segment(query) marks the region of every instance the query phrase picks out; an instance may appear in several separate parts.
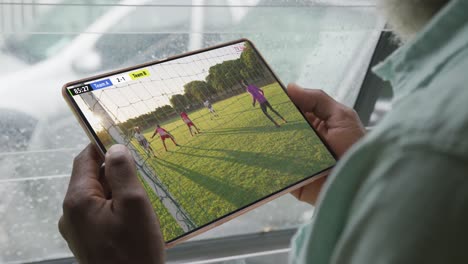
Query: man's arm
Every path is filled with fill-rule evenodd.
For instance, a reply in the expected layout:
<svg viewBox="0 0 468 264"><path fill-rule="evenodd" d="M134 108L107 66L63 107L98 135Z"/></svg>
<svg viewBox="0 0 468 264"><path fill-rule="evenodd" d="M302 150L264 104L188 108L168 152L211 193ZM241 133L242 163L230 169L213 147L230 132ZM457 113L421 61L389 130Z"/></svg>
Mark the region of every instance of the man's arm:
<svg viewBox="0 0 468 264"><path fill-rule="evenodd" d="M380 165L374 168L360 189L346 225L339 240L332 263L361 264L361 263L402 264L422 263L426 264L439 263L468 263L468 252L465 247L468 242L468 177L468 160L436 151L428 147L415 146L403 148L387 153L385 160L375 162Z"/></svg>

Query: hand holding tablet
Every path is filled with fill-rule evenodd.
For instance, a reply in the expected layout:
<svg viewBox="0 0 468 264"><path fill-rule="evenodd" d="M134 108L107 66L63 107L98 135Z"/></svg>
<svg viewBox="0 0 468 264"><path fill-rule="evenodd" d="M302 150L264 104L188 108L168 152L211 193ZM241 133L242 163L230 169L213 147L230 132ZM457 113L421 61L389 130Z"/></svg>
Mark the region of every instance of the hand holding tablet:
<svg viewBox="0 0 468 264"><path fill-rule="evenodd" d="M288 96L284 87L250 41L243 39L214 47L89 78L66 84L63 88L64 97L103 157L114 144L126 145L131 154L136 167L135 176L145 191L155 213L158 217L166 246L173 245L223 223L275 198L306 185L325 175L336 162L334 155L309 123L306 118ZM337 130L331 129L323 138L333 134ZM307 105L301 100L298 104L301 108ZM325 131L322 126L318 126L319 131ZM112 192L109 201L114 198ZM252 108L251 104L260 106ZM304 107L306 113L311 111Z"/></svg>
<svg viewBox="0 0 468 264"><path fill-rule="evenodd" d="M295 84L288 84L288 93L291 99L300 109L304 114L309 122L321 138L325 140L332 151L336 154L339 160L345 152L365 134L365 129L360 120L357 114L353 109L339 103L321 90L311 89L304 90L304 89ZM309 184L291 192L296 198L302 201L307 202L313 205L316 203L318 196L327 177L323 177Z"/></svg>

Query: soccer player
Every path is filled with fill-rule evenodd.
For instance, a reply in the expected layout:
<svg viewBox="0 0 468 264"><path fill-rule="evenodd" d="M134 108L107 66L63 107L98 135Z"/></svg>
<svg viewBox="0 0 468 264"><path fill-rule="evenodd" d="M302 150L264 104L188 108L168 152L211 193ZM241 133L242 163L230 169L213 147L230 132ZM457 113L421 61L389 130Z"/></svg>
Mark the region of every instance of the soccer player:
<svg viewBox="0 0 468 264"><path fill-rule="evenodd" d="M267 107L274 113L279 117L286 123L288 122L274 109L273 108L266 98L265 98L263 90L252 84L249 85L245 80L240 81L244 87L245 87L247 92L251 94L253 101L252 105L255 107L257 100L260 105L260 107L265 116L272 122L274 123L276 127L280 127L280 125L269 115L267 111Z"/></svg>
<svg viewBox="0 0 468 264"><path fill-rule="evenodd" d="M180 146L181 145L177 144L172 134L171 135L168 131L161 127L160 126L158 123L155 131L151 137L152 139L157 134L159 134L162 141L164 147L166 151L168 151L166 146L165 141L169 137L176 146Z"/></svg>
<svg viewBox="0 0 468 264"><path fill-rule="evenodd" d="M155 158L156 156L156 155L150 144L141 132L140 128L137 126L138 127L134 127L134 133L135 131L134 138L136 139L140 146L142 146L148 155L151 153L152 153Z"/></svg>
<svg viewBox="0 0 468 264"><path fill-rule="evenodd" d="M182 112L181 111L180 116L184 122L188 127L190 133L193 138L192 128L193 126L196 130L196 132L194 132L195 134L200 133L199 129L198 128L192 121L188 116L186 112Z"/></svg>
<svg viewBox="0 0 468 264"><path fill-rule="evenodd" d="M218 117L218 115L216 111L214 109L210 101L207 99L208 100L204 101L204 105L209 111L213 116Z"/></svg>

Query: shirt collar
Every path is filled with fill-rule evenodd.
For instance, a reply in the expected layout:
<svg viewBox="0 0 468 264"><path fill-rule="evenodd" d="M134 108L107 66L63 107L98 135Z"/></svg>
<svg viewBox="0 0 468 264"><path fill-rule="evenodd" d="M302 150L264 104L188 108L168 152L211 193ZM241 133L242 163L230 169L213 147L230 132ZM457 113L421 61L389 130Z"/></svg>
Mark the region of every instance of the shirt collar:
<svg viewBox="0 0 468 264"><path fill-rule="evenodd" d="M451 0L417 35L413 40L401 47L381 63L374 67L373 71L384 80L391 82L395 96L394 100L397 101L420 87L425 86L420 84L422 84L430 79L439 72L440 68L454 56L468 45L468 0Z"/></svg>

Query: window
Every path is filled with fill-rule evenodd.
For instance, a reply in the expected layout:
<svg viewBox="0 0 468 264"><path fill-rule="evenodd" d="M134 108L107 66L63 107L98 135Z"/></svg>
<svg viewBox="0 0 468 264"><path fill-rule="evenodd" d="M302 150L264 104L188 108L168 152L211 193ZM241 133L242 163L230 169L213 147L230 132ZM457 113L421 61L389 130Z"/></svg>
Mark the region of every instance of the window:
<svg viewBox="0 0 468 264"><path fill-rule="evenodd" d="M81 0L60 2L48 0L0 2L0 74L2 82L0 89L0 212L0 262L24 262L66 257L72 255L57 230L57 222L61 212L61 205L67 186L73 158L89 141L60 96L60 88L64 83L102 71L149 61L243 37L252 40L284 83L297 82L307 87L322 88L339 100L349 105L354 104L383 25L376 15L374 4L372 0L348 1L326 0L304 1L256 0L234 1L183 0L173 1L87 1ZM313 209L287 195L195 238L195 240L293 228L310 219Z"/></svg>
<svg viewBox="0 0 468 264"><path fill-rule="evenodd" d="M53 5L40 16L36 19L27 24L16 33L6 38L5 47L6 51L27 62L33 64L39 62L48 58L59 52L75 39L77 33L85 31L93 22L104 14L109 8L105 6L96 6L92 8L85 6L77 6L72 8L66 5ZM42 33L63 33L61 34L40 34ZM12 13L6 17L17 15L18 14ZM8 8L4 4L3 9ZM109 3L116 2L111 0ZM19 8L13 8L14 11ZM25 15L23 10L21 14Z"/></svg>

